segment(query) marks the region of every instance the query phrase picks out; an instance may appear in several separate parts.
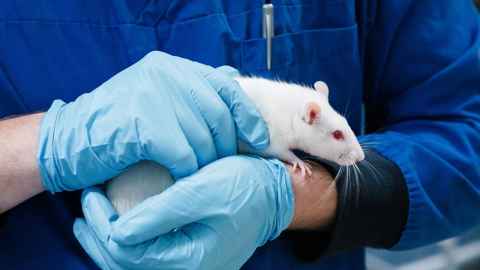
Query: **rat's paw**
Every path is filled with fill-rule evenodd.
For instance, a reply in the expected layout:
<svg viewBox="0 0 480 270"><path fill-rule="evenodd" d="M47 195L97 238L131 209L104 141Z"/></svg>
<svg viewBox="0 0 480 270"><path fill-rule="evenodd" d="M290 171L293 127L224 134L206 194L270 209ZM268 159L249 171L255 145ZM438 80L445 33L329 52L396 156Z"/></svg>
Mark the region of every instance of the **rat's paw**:
<svg viewBox="0 0 480 270"><path fill-rule="evenodd" d="M309 176L313 175L312 174L312 170L311 165L299 159L295 161L294 161L292 165L293 165L293 171L296 171L298 167L299 170L300 168L301 174L302 178L303 177L307 174Z"/></svg>

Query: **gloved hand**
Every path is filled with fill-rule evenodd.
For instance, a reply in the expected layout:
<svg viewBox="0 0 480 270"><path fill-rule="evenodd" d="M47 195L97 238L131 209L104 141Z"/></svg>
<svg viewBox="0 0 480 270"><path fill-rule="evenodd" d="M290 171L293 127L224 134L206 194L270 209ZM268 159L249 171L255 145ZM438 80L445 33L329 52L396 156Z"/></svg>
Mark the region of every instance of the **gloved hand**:
<svg viewBox="0 0 480 270"><path fill-rule="evenodd" d="M100 189L90 188L83 192L82 203L85 219L77 219L74 224L74 233L84 249L101 269L238 269L252 254L256 248L277 237L290 223L293 217L294 205L294 197L289 173L280 161L244 156L232 156L214 162L204 167L196 173L180 180L160 194L146 200L119 218L113 207Z"/></svg>
<svg viewBox="0 0 480 270"><path fill-rule="evenodd" d="M79 97L69 104L56 100L45 115L41 125L39 149L37 158L44 188L52 192L79 189L101 183L120 173L128 166L142 160L152 160L166 167L175 178L189 175L205 164L222 157L235 154L237 149L237 138L256 148L264 149L268 144L268 132L265 124L251 102L230 75L232 68L228 69L225 73L218 69L160 52L151 52L138 62L113 77L93 91Z"/></svg>

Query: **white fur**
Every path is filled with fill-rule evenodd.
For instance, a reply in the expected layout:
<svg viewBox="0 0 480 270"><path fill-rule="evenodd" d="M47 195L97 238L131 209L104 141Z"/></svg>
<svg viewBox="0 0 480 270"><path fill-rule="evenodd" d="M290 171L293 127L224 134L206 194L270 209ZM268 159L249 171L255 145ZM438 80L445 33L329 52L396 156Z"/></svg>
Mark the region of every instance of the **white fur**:
<svg viewBox="0 0 480 270"><path fill-rule="evenodd" d="M298 160L291 150L298 149L315 156L326 159L341 165L350 165L363 158L363 152L354 134L345 118L338 114L330 105L328 101L328 88L324 82L315 83L316 92L311 88L299 85L253 77L238 77L236 79L244 91L251 99L266 122L269 129L270 139L270 145L264 152L256 152L242 144L241 150L279 158L292 164ZM315 120L313 124L308 124L305 120L306 109L309 102L314 102L320 106L319 118ZM330 134L337 129L342 131L345 136L345 141L337 141Z"/></svg>
<svg viewBox="0 0 480 270"><path fill-rule="evenodd" d="M244 91L256 106L268 126L270 138L270 145L264 152L257 152L240 143L240 152L251 152L271 157L275 157L291 163L302 163L291 150L298 149L311 154L337 163L341 165L348 165L364 158L363 152L346 120L333 109L328 102L328 87L323 83L315 84L316 91L310 88L298 85L252 77L238 77L236 79ZM174 182L166 169L151 162L141 162L106 184L106 193L119 213L122 214L150 196L160 193ZM309 102L316 102L320 108L319 118L309 125L305 119L306 109ZM338 129L345 133L345 141L337 141L332 138L331 132Z"/></svg>
<svg viewBox="0 0 480 270"><path fill-rule="evenodd" d="M173 180L168 171L164 167L149 161L142 161L130 167L130 168L123 173L113 179L106 184L106 194L111 201L114 207L120 215L124 213L149 197L160 193L173 184Z"/></svg>

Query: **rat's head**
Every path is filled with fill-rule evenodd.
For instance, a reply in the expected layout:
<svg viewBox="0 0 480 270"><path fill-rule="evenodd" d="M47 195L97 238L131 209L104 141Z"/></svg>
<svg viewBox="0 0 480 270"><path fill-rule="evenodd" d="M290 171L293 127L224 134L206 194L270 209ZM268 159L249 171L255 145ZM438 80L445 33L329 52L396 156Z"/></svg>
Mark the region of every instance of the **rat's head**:
<svg viewBox="0 0 480 270"><path fill-rule="evenodd" d="M298 139L299 147L310 154L336 163L339 165L351 165L364 159L364 153L354 133L345 118L335 111L330 105L328 101L328 88L326 84L322 82L315 82L315 92L308 101L304 105L300 116L299 127L301 131Z"/></svg>

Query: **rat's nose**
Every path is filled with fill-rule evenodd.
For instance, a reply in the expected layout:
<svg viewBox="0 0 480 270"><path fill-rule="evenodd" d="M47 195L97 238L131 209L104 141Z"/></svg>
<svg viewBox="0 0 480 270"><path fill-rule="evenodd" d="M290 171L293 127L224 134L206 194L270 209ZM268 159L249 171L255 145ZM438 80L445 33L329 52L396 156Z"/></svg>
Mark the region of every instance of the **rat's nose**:
<svg viewBox="0 0 480 270"><path fill-rule="evenodd" d="M365 155L363 150L360 149L358 152L356 162L359 162L364 160L365 159Z"/></svg>
<svg viewBox="0 0 480 270"><path fill-rule="evenodd" d="M359 150L353 150L348 153L348 158L353 162L351 163L356 163L361 161L364 160L365 156L363 151L361 149Z"/></svg>

